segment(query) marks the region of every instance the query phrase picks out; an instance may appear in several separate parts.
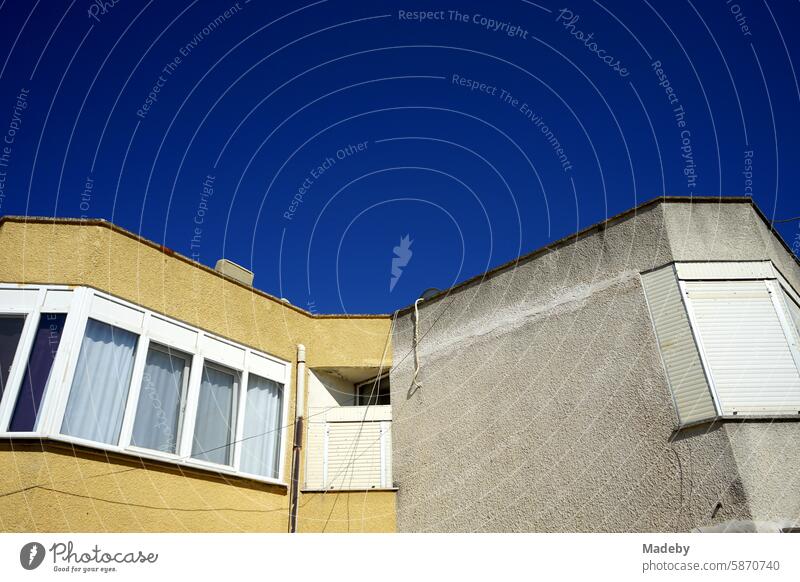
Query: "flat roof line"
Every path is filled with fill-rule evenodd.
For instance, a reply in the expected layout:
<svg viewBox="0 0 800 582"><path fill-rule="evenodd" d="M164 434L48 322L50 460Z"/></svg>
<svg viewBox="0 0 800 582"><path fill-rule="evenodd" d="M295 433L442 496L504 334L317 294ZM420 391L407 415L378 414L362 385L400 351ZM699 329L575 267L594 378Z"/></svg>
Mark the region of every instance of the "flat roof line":
<svg viewBox="0 0 800 582"><path fill-rule="evenodd" d="M377 319L392 318L391 314L316 314L283 300L253 286L249 286L221 273L210 267L187 257L165 246L152 241L104 219L86 219L9 215L0 217L0 228L5 222L16 223L26 223L60 225L89 226L102 227L135 240L164 254L170 256L265 298L309 317L319 319Z"/></svg>
<svg viewBox="0 0 800 582"><path fill-rule="evenodd" d="M629 217L663 203L709 203L726 204L731 203L750 204L787 251L794 257L793 252L750 196L660 196L648 200L638 205L567 236L563 237L491 269L467 279L437 293L426 300L428 302L437 300L455 290L469 286L477 281L491 277L503 271L548 252L602 230ZM315 314L272 295L255 287L246 285L218 272L214 269L191 259L163 245L158 244L104 219L91 219L13 216L0 216L0 226L6 222L24 223L57 224L104 227L135 240L168 255L253 292L258 295L287 307L311 318L326 319L392 318L392 314ZM413 303L396 311L397 315L405 314L413 308ZM795 256L795 261L800 263Z"/></svg>
<svg viewBox="0 0 800 582"><path fill-rule="evenodd" d="M660 196L648 200L638 205L578 231L565 237L563 237L491 269L467 279L439 292L424 301L429 302L439 300L452 292L469 286L477 282L494 276L517 265L521 262L533 259L555 249L572 243L591 234L602 231L616 223L663 203L711 203L726 204L730 203L749 204L754 208L757 214L768 226L789 253L794 256L791 250L750 196ZM398 316L408 314L413 308L413 304L396 310Z"/></svg>

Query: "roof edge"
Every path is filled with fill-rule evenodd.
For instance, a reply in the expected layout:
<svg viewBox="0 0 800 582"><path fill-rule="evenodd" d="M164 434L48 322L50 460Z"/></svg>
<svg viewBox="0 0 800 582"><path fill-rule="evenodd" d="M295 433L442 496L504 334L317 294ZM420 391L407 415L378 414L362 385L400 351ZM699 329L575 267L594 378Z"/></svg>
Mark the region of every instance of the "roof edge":
<svg viewBox="0 0 800 582"><path fill-rule="evenodd" d="M611 226L638 213L652 208L664 203L709 203L726 204L730 203L749 204L755 209L756 213L764 222L788 252L794 256L790 248L756 204L751 197L745 196L661 196L653 198L567 236L563 237L509 261L463 281L439 292L425 300L426 303L439 300L452 292L469 286L477 282L494 276L515 266L524 261L528 261L553 250L575 242L591 234L602 231ZM413 310L414 304L396 310L396 316L405 315ZM800 263L795 256L795 261Z"/></svg>
<svg viewBox="0 0 800 582"><path fill-rule="evenodd" d="M49 217L8 215L0 216L0 227L7 222L11 223L86 226L102 227L137 241L162 253L252 292L257 295L314 319L390 319L392 314L319 314L313 313L255 287L247 285L219 272L208 266L187 257L169 248L134 233L107 220L95 218L89 219Z"/></svg>
<svg viewBox="0 0 800 582"><path fill-rule="evenodd" d="M663 203L706 203L727 204L732 203L749 204L784 248L800 266L800 261L752 198L747 196L679 196L658 196L571 234L540 247L456 284L428 298L426 302L437 301L452 292L469 286L478 281L494 276L515 266L524 261L528 261L555 249L565 246L589 235L603 230L623 220ZM5 222L46 224L59 225L96 226L105 228L128 237L157 250L162 253L177 259L308 317L318 319L385 319L407 314L413 309L413 304L398 309L392 314L319 314L313 313L252 286L246 285L218 272L214 269L191 259L163 245L158 244L104 219L87 219L8 215L0 217L0 228Z"/></svg>

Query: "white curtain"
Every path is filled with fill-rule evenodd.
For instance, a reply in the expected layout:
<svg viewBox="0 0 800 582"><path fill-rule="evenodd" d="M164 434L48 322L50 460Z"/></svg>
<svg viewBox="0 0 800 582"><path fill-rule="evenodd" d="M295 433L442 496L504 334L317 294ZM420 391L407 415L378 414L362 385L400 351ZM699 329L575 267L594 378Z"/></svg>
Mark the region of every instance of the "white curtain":
<svg viewBox="0 0 800 582"><path fill-rule="evenodd" d="M245 421L240 468L243 472L269 477L278 477L281 436L282 396L283 392L281 384L250 374L249 379L245 407Z"/></svg>
<svg viewBox="0 0 800 582"><path fill-rule="evenodd" d="M130 384L137 336L132 333L89 318L82 344L61 430L62 434L69 435L107 444L117 444Z"/></svg>
<svg viewBox="0 0 800 582"><path fill-rule="evenodd" d="M164 452L175 453L176 448L181 399L187 362L184 357L156 348L150 348L144 370L132 435L132 445Z"/></svg>
<svg viewBox="0 0 800 582"><path fill-rule="evenodd" d="M203 370L203 376L200 389L192 452L193 458L226 465L231 463L230 451L233 438L232 434L234 399L236 383L236 378L233 372L225 372L206 365Z"/></svg>

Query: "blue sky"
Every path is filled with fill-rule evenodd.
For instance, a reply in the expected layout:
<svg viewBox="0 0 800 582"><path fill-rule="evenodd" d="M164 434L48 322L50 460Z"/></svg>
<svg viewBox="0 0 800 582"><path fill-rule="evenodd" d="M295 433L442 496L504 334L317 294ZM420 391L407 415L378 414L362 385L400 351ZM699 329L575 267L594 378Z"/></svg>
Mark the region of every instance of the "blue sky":
<svg viewBox="0 0 800 582"><path fill-rule="evenodd" d="M211 266L222 255L255 271L257 287L315 312L386 313L410 303L427 287L444 288L658 195L751 195L771 219L800 216L797 194L800 92L794 67L800 56L792 25L800 20L800 4L785 2L548 2L345 2L332 0L313 3L231 2L5 0L0 8L0 133L11 140L0 159L0 214L104 218ZM778 226L790 246L796 240L798 222Z"/></svg>

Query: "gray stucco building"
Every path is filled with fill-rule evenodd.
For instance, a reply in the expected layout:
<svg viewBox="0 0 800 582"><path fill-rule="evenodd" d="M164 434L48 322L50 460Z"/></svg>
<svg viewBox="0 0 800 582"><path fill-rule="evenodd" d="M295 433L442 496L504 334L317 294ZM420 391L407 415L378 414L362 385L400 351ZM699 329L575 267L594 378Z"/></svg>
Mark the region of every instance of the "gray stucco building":
<svg viewBox="0 0 800 582"><path fill-rule="evenodd" d="M420 302L416 345L414 307L399 311L393 335L392 405L394 478L398 488L398 531L682 531L739 527L774 531L800 523L800 353L798 349L800 270L797 260L750 198L659 198ZM415 360L419 362L418 387L414 382Z"/></svg>

